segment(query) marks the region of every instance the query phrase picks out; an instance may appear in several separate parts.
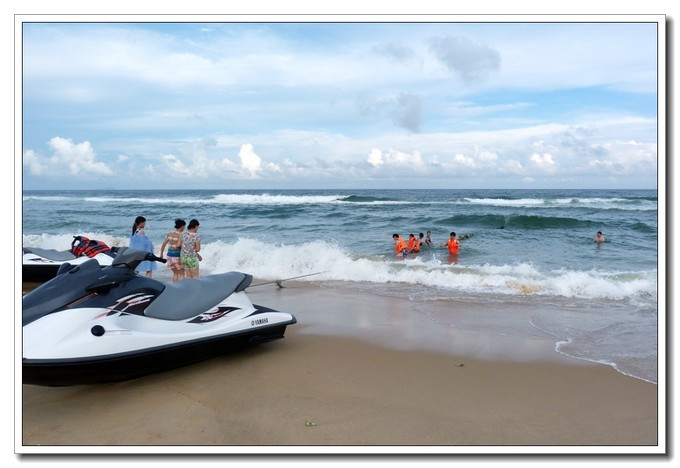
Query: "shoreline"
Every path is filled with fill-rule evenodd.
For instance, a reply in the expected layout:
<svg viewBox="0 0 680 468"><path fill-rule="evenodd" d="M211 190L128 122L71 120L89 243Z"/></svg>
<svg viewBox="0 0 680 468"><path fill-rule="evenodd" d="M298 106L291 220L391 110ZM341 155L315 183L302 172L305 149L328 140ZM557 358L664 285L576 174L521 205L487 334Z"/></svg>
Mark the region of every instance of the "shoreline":
<svg viewBox="0 0 680 468"><path fill-rule="evenodd" d="M563 450L608 448L608 453L624 452L622 445L650 454L659 443L658 385L621 374L609 365L577 361L551 350L545 335L529 335L502 322L480 331L449 327L423 317L406 298L376 296L356 291L340 292L309 283L285 282L285 290L272 285L247 290L252 302L292 312L299 322L287 328L286 339L253 347L182 368L114 384L68 387L41 387L22 384L22 445L26 453L97 451L106 446L124 448L130 446L152 453L160 446L186 447L190 453L223 447L226 454L236 446L249 453L258 453L258 447L332 447L336 450L376 446L387 452L423 446L454 452L494 446L526 448L560 446ZM505 326L505 337L491 332Z"/></svg>

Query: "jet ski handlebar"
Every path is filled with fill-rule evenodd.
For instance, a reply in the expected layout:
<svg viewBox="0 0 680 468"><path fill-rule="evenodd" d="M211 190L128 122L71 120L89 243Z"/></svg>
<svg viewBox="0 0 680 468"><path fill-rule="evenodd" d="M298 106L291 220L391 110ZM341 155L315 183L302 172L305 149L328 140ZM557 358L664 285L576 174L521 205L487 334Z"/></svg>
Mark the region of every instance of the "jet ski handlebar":
<svg viewBox="0 0 680 468"><path fill-rule="evenodd" d="M156 256L152 253L124 247L119 248L116 256L111 266L126 266L134 270L142 261L152 261L166 263L167 260Z"/></svg>
<svg viewBox="0 0 680 468"><path fill-rule="evenodd" d="M146 258L146 260L150 261L154 261L162 263L167 263L167 259L159 257L152 253L149 253Z"/></svg>

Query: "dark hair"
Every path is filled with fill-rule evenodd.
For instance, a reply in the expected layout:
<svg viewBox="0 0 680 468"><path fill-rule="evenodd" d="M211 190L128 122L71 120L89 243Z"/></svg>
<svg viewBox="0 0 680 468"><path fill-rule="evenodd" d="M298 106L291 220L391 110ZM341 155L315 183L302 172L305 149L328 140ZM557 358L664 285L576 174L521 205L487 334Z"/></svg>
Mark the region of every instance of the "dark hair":
<svg viewBox="0 0 680 468"><path fill-rule="evenodd" d="M455 238L456 234L455 232L452 232L451 231L450 236L454 236Z"/></svg>
<svg viewBox="0 0 680 468"><path fill-rule="evenodd" d="M177 229L181 227L186 225L186 222L182 219L176 219L175 222L175 229Z"/></svg>
<svg viewBox="0 0 680 468"><path fill-rule="evenodd" d="M399 237L399 234L395 233L392 237L396 239L397 238Z"/></svg>
<svg viewBox="0 0 680 468"><path fill-rule="evenodd" d="M409 234L409 237L415 237L414 234L410 233L412 234Z"/></svg>
<svg viewBox="0 0 680 468"><path fill-rule="evenodd" d="M419 237L423 237L425 235L422 233L423 232L419 233Z"/></svg>
<svg viewBox="0 0 680 468"><path fill-rule="evenodd" d="M600 235L603 233L600 231L599 231L596 233Z"/></svg>
<svg viewBox="0 0 680 468"><path fill-rule="evenodd" d="M192 229L199 226L200 224L197 219L193 219L189 221L188 229Z"/></svg>
<svg viewBox="0 0 680 468"><path fill-rule="evenodd" d="M135 220L133 225L132 228L132 234L134 234L137 229L137 226L142 223L146 221L146 218L142 216L138 216Z"/></svg>

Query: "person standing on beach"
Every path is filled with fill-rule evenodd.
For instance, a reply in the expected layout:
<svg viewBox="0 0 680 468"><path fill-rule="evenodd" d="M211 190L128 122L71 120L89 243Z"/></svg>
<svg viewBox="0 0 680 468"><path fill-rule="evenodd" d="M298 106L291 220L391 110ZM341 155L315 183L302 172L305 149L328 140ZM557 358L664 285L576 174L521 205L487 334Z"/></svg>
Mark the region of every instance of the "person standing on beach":
<svg viewBox="0 0 680 468"><path fill-rule="evenodd" d="M181 237L181 247L180 256L182 268L185 270L188 278L199 278L199 263L202 259L199 253L201 247L200 242L200 238L197 233L199 226L198 220L192 219L190 221L186 232L182 232Z"/></svg>
<svg viewBox="0 0 680 468"><path fill-rule="evenodd" d="M596 243L600 244L605 242L605 237L603 236L601 231L598 231L593 241Z"/></svg>
<svg viewBox="0 0 680 468"><path fill-rule="evenodd" d="M394 240L394 242L395 254L400 257L404 256L408 254L408 248L406 242L399 236L400 235L396 233L392 236Z"/></svg>
<svg viewBox="0 0 680 468"><path fill-rule="evenodd" d="M182 267L180 256L182 242L181 235L185 228L186 222L180 218L175 221L175 230L167 233L161 247L160 254L160 258L163 258L165 248L168 244L167 261L167 267L172 271L173 275L172 281L176 282L184 279L184 271Z"/></svg>
<svg viewBox="0 0 680 468"><path fill-rule="evenodd" d="M149 238L145 236L145 231L144 231L146 219L142 216L137 216L132 227L132 232L129 243L130 248L147 252L153 253L154 249L153 244ZM145 261L140 263L135 271L138 273L145 272L146 276L150 278L152 277L153 272L156 268L155 262Z"/></svg>
<svg viewBox="0 0 680 468"><path fill-rule="evenodd" d="M440 247L448 247L449 254L453 255L457 255L459 252L460 242L456 236L456 232L451 232L450 235L450 239L445 243L440 245Z"/></svg>

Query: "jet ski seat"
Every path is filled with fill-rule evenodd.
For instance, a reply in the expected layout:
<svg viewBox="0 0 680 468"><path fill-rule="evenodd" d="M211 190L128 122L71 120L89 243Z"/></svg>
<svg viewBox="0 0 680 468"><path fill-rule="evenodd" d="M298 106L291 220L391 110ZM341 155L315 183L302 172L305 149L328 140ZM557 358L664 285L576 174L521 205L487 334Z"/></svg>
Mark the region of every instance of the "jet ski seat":
<svg viewBox="0 0 680 468"><path fill-rule="evenodd" d="M250 284L253 276L238 272L229 272L196 279L189 279L173 283L168 283L160 294L144 311L144 316L167 320L183 320L193 317L210 309L233 293L245 290Z"/></svg>
<svg viewBox="0 0 680 468"><path fill-rule="evenodd" d="M68 251L60 251L52 249L47 249L28 247L23 247L23 253L32 253L40 256L47 259L57 261L65 261L72 260L77 258L72 252Z"/></svg>

